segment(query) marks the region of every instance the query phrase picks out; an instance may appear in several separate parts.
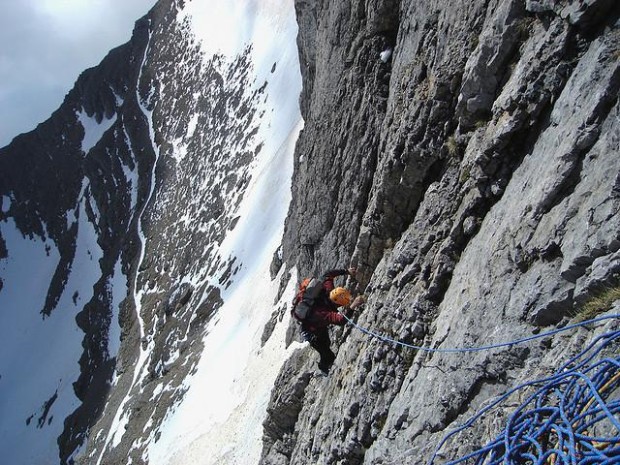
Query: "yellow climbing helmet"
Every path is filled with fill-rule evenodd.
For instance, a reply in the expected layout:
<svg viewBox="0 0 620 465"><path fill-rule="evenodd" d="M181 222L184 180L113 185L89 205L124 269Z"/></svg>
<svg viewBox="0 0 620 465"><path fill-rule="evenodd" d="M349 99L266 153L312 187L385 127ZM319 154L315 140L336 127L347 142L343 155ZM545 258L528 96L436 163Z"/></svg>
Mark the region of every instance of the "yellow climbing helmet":
<svg viewBox="0 0 620 465"><path fill-rule="evenodd" d="M340 306L348 306L351 301L351 296L350 292L346 289L342 287L337 287L330 292L330 299L335 303Z"/></svg>

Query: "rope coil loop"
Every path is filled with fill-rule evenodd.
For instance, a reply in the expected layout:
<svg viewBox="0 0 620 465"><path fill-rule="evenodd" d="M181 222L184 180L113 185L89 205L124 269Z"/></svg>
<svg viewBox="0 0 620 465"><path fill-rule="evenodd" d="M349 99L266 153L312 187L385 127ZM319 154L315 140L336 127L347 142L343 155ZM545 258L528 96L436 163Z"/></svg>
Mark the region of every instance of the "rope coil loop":
<svg viewBox="0 0 620 465"><path fill-rule="evenodd" d="M589 346L551 376L522 384L508 391L463 424L443 437L427 465L435 465L443 446L494 408L499 406L515 393L533 387L537 388L510 416L503 431L487 444L468 454L444 463L447 465L466 464L505 465L513 464L560 465L620 464L620 401L617 392L620 387L620 358L610 358L604 357L597 361L593 359L613 343L620 342L620 330L599 337Z"/></svg>
<svg viewBox="0 0 620 465"><path fill-rule="evenodd" d="M515 393L529 389L534 391L510 415L503 430L491 441L466 455L442 463L446 465L468 464L483 465L565 465L620 464L620 356L605 356L603 352L617 355L620 344L620 329L599 335L584 349L563 365L551 376L520 384L500 396L461 425L444 436L437 446L427 465L436 465L439 458L444 456L440 451L448 442L466 429L471 427L487 413L500 406ZM412 345L374 332L360 326L345 315L348 322L363 333L388 343L422 351L440 353L459 353L480 351L512 346L591 324L620 318L617 314L604 316L513 341L476 347L450 348L434 348Z"/></svg>

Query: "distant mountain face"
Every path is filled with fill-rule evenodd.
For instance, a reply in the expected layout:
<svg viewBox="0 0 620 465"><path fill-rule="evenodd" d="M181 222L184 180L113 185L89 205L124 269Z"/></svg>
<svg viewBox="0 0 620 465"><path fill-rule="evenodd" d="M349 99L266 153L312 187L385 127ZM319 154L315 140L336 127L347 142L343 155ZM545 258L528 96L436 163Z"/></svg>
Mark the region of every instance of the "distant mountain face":
<svg viewBox="0 0 620 465"><path fill-rule="evenodd" d="M100 65L84 72L59 109L33 132L20 136L0 152L0 305L2 312L3 352L0 365L1 439L7 462L16 463L69 463L144 463L150 438L161 437L160 422L187 390L186 377L196 372L207 324L220 308L239 271L252 269L253 252L231 242L240 233L260 235L252 239L271 256L275 252L274 235L281 233L287 201L292 145L300 126L297 98L300 87L292 4L283 7L242 1L230 12L224 2L200 3L162 0L137 24L130 42L110 52ZM271 194L277 209L264 206L248 227L246 200ZM265 192L255 192L269 167L283 178ZM248 249L253 242L240 240Z"/></svg>
<svg viewBox="0 0 620 465"><path fill-rule="evenodd" d="M10 415L2 415L5 448L14 463L41 462L56 448L57 437L64 462L84 440L94 417L100 412L111 381L120 340L118 316L129 285L127 277L139 253L137 230L139 215L147 200L154 155L148 135L148 122L140 106L136 85L149 32L147 21L138 24L132 44L115 50L106 57L100 74L94 69L85 72L53 116L31 133L17 137L0 155L2 200L1 242L4 250L2 265L2 325L8 348L2 364L2 399L11 399ZM19 269L37 271L19 275Z"/></svg>

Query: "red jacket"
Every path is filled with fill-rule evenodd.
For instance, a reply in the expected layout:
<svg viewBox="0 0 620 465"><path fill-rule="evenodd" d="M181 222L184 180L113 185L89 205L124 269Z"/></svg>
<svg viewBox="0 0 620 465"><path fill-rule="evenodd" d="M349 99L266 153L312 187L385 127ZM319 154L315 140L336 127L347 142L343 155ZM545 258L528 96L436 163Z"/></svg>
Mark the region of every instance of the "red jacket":
<svg viewBox="0 0 620 465"><path fill-rule="evenodd" d="M337 311L338 306L329 299L329 294L334 288L334 278L348 274L348 271L343 269L336 269L325 272L320 279L323 281L323 291L316 301L308 317L302 323L302 329L313 332L326 327L331 324L343 326L347 320ZM296 296L292 304L295 305L301 301L301 293Z"/></svg>

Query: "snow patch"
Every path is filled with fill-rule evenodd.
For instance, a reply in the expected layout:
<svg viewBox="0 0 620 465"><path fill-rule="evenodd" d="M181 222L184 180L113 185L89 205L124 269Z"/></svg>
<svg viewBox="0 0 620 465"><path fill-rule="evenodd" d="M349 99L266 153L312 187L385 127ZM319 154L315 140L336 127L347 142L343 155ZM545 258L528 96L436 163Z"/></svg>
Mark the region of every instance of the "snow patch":
<svg viewBox="0 0 620 465"><path fill-rule="evenodd" d="M128 166L126 164L122 164L122 168L126 179L130 187L130 208L131 212L135 212L137 206L138 198L138 190L139 184L137 167L133 170Z"/></svg>
<svg viewBox="0 0 620 465"><path fill-rule="evenodd" d="M122 272L122 266L120 257L115 265L114 272L108 283L108 290L111 294L111 318L110 327L108 335L108 357L112 358L117 356L120 348L121 340L121 328L119 320L120 308L121 303L126 297L128 293L128 282L127 278Z"/></svg>
<svg viewBox="0 0 620 465"><path fill-rule="evenodd" d="M75 113L84 130L84 136L82 140L82 151L86 154L90 151L103 136L108 129L116 122L116 114L109 119L105 118L98 122L94 116L88 116L84 110Z"/></svg>
<svg viewBox="0 0 620 465"><path fill-rule="evenodd" d="M381 52L380 55L379 55L382 62L387 63L392 55L393 50L391 49L393 48L388 47L388 48Z"/></svg>
<svg viewBox="0 0 620 465"><path fill-rule="evenodd" d="M188 123L187 133L186 136L187 138L191 138L196 130L199 116L199 113L195 113L192 117Z"/></svg>
<svg viewBox="0 0 620 465"><path fill-rule="evenodd" d="M3 214L9 213L8 212L11 206L11 199L8 195L3 195L1 201L0 206L1 204L1 210Z"/></svg>
<svg viewBox="0 0 620 465"><path fill-rule="evenodd" d="M66 219L67 229L69 229L77 220L75 208L71 208L73 209L68 209L66 213Z"/></svg>
<svg viewBox="0 0 620 465"><path fill-rule="evenodd" d="M112 92L115 98L116 108L120 108L123 105L124 101L123 97L118 94L111 86L110 89Z"/></svg>

